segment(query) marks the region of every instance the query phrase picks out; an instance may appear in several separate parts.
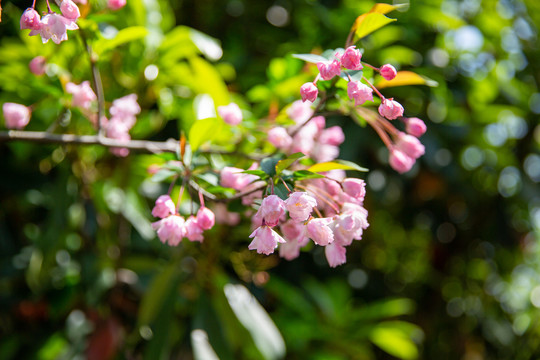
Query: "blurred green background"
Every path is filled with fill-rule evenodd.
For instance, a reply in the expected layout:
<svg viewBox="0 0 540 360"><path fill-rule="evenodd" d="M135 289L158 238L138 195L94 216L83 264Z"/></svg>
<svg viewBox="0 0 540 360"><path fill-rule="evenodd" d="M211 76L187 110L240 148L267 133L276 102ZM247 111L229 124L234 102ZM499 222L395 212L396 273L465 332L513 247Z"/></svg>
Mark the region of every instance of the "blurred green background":
<svg viewBox="0 0 540 360"><path fill-rule="evenodd" d="M349 248L347 265L330 269L320 248L311 249L292 262L247 251L248 226L214 228L202 244L185 242L174 250L160 243L149 226L154 198L167 190L167 185L151 182L145 168L163 159L140 153L120 160L101 148L8 143L0 144L0 359L210 359L205 335L220 359L416 359L531 359L540 357L540 90L539 1L499 0L411 1L409 7L387 15L398 20L360 41L364 60L376 66L387 63L428 76L439 83L439 87L411 86L385 89L384 94L403 103L407 115L425 119L429 131L421 138L427 151L410 173L400 176L387 165L387 150L371 128L362 128L346 117L332 116L327 122L342 126L347 137L339 156L368 167L366 204L370 225L362 240ZM252 108L252 119L261 118L299 98L298 86L312 78L314 69L289 56L343 46L353 20L373 6L370 1L246 0L187 1L129 0L127 6L114 14L104 10L105 2L90 0L89 16L78 22L99 56L107 102L135 91L144 110L131 136L159 140L177 136L194 122L193 104L199 94L210 93L216 102L228 103L229 91L236 102ZM89 62L77 32L69 32L70 40L59 45L47 44L18 30L20 14L31 2L4 2L0 30L0 100L35 105L29 130L44 130L61 114L59 129L91 134L91 127L78 110L65 111L70 100L62 91L63 82L90 80ZM26 66L35 55L45 55L51 65L46 76L37 79ZM271 316L285 342L286 356L277 331L239 285L245 286Z"/></svg>

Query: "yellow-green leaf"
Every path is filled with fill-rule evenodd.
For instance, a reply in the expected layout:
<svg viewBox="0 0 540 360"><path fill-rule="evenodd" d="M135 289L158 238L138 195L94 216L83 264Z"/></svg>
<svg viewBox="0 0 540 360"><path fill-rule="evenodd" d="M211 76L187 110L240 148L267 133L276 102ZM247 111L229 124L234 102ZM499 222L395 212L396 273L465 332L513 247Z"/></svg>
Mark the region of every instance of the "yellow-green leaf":
<svg viewBox="0 0 540 360"><path fill-rule="evenodd" d="M95 43L94 47L94 51L99 54L102 54L107 51L115 48L123 44L136 40L144 38L148 34L148 30L142 26L132 26L120 30L114 38L109 40L101 40Z"/></svg>
<svg viewBox="0 0 540 360"><path fill-rule="evenodd" d="M333 161L320 163L312 165L311 167L306 170L316 173L324 172L332 170L351 170L362 171L364 172L369 170L362 167L352 162L343 160L335 160Z"/></svg>
<svg viewBox="0 0 540 360"><path fill-rule="evenodd" d="M391 19L380 13L374 13L367 13L362 15L357 18L353 27L355 30L355 41L360 39L366 36L380 28L392 22L396 21L396 19Z"/></svg>
<svg viewBox="0 0 540 360"><path fill-rule="evenodd" d="M191 127L189 131L188 137L189 141L192 151L196 151L202 144L213 139L219 132L223 124L222 120L215 118L205 118L207 119L196 120Z"/></svg>
<svg viewBox="0 0 540 360"><path fill-rule="evenodd" d="M281 174L281 172L287 168L297 160L305 156L302 152L298 152L291 155L286 158L279 161L276 165L276 173L277 175Z"/></svg>
<svg viewBox="0 0 540 360"><path fill-rule="evenodd" d="M379 80L375 85L378 88L382 88L402 86L411 85L425 85L433 87L438 86L437 82L433 80L410 71L399 71L394 79L389 81L384 79Z"/></svg>
<svg viewBox="0 0 540 360"><path fill-rule="evenodd" d="M402 331L396 328L377 327L370 333L370 340L377 346L389 354L402 359L416 359L418 356L418 350L415 343Z"/></svg>

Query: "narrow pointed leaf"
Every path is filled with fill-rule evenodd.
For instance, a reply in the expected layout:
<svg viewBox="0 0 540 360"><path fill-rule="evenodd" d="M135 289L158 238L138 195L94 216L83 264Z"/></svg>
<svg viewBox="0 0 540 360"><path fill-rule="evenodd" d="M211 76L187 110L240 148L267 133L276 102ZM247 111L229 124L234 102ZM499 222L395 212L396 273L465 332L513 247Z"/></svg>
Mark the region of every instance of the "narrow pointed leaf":
<svg viewBox="0 0 540 360"><path fill-rule="evenodd" d="M286 169L291 165L297 160L305 156L302 152L297 152L280 161L276 164L276 175L280 175L282 171Z"/></svg>
<svg viewBox="0 0 540 360"><path fill-rule="evenodd" d="M384 79L379 80L375 85L378 88L382 88L402 86L413 85L424 85L432 87L438 86L437 82L424 76L415 73L410 71L399 71L394 79L389 81Z"/></svg>
<svg viewBox="0 0 540 360"><path fill-rule="evenodd" d="M315 173L324 172L332 170L353 170L365 172L369 170L362 167L352 162L343 160L335 160L328 162L320 163L313 165L309 168L307 170Z"/></svg>
<svg viewBox="0 0 540 360"><path fill-rule="evenodd" d="M328 61L328 59L320 55L312 54L293 54L292 57L295 58L302 60L307 62L316 63L324 61Z"/></svg>

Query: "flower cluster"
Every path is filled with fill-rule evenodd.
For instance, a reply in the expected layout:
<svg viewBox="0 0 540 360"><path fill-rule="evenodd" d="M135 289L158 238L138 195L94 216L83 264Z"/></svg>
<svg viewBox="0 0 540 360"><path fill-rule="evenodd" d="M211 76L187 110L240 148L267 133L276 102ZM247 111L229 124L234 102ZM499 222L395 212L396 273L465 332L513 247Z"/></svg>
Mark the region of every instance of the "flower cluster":
<svg viewBox="0 0 540 360"><path fill-rule="evenodd" d="M204 239L203 232L212 228L215 223L215 216L213 212L202 204L195 216L191 215L186 219L177 212L175 205L169 195L161 195L156 201L152 211L152 215L161 219L151 224L153 229L157 231L157 235L162 243L166 243L171 246L177 246L184 237L191 241L197 241L202 242Z"/></svg>
<svg viewBox="0 0 540 360"><path fill-rule="evenodd" d="M30 36L40 35L43 43L47 43L50 39L57 44L68 39L67 30L75 30L79 28L76 22L80 15L79 7L71 0L62 0L59 6L62 16L50 10L47 14L41 17L34 7L26 9L22 15L20 21L20 29L30 29Z"/></svg>

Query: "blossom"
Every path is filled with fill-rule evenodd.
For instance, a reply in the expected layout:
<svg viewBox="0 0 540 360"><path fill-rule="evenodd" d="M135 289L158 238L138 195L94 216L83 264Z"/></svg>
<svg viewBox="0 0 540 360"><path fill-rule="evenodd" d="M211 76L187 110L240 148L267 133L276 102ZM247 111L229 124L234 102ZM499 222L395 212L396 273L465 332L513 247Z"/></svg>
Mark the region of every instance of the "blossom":
<svg viewBox="0 0 540 360"><path fill-rule="evenodd" d="M107 5L110 9L114 10L118 10L126 5L126 0L109 0L107 1Z"/></svg>
<svg viewBox="0 0 540 360"><path fill-rule="evenodd" d="M333 78L335 76L340 75L341 71L341 68L339 60L335 59L333 61L319 62L317 63L317 67L320 73L321 78L324 80L329 80Z"/></svg>
<svg viewBox="0 0 540 360"><path fill-rule="evenodd" d="M202 206L198 211L196 215L198 225L204 230L208 230L212 228L214 226L215 222L215 215L211 210L204 206Z"/></svg>
<svg viewBox="0 0 540 360"><path fill-rule="evenodd" d="M317 202L315 198L305 192L293 192L284 202L286 208L289 212L290 217L295 221L304 221L308 219L311 214L313 207L317 207Z"/></svg>
<svg viewBox="0 0 540 360"><path fill-rule="evenodd" d="M361 59L362 55L360 51L356 49L354 45L347 48L344 53L341 57L341 63L345 68L353 70L361 70L363 67L361 63Z"/></svg>
<svg viewBox="0 0 540 360"><path fill-rule="evenodd" d="M85 81L78 85L74 83L70 82L66 84L66 92L72 94L72 106L83 108L88 110L91 106L91 102L97 99L96 95L90 86L89 81Z"/></svg>
<svg viewBox="0 0 540 360"><path fill-rule="evenodd" d="M395 170L400 173L404 173L409 171L415 163L415 159L408 156L400 150L394 147L394 148L390 149L389 159L389 163L391 167Z"/></svg>
<svg viewBox="0 0 540 360"><path fill-rule="evenodd" d="M325 247L325 255L330 266L334 268L345 263L346 261L346 248L336 243L332 243Z"/></svg>
<svg viewBox="0 0 540 360"><path fill-rule="evenodd" d="M342 183L343 189L346 194L362 202L365 196L366 191L365 190L365 182L361 179L350 178L346 178Z"/></svg>
<svg viewBox="0 0 540 360"><path fill-rule="evenodd" d="M167 217L156 222L152 223L152 228L157 231L157 235L162 243L167 243L171 246L177 246L186 233L185 226L185 222L184 218L178 215L172 215Z"/></svg>
<svg viewBox="0 0 540 360"><path fill-rule="evenodd" d="M80 13L79 9L75 3L71 0L62 0L61 4L60 5L60 9L64 17L71 20L76 20L80 17Z"/></svg>
<svg viewBox="0 0 540 360"><path fill-rule="evenodd" d="M354 239L359 240L362 238L363 232L369 225L367 218L368 213L365 208L357 204L347 202L342 205L341 213L335 216L331 225L333 231L335 243L336 242L343 246L349 246Z"/></svg>
<svg viewBox="0 0 540 360"><path fill-rule="evenodd" d="M5 120L5 124L8 129L22 129L30 122L31 112L30 108L20 104L12 103L4 103L2 108Z"/></svg>
<svg viewBox="0 0 540 360"><path fill-rule="evenodd" d="M152 214L154 217L165 218L171 214L175 215L176 211L175 205L169 195L162 195L157 198L154 208L152 210Z"/></svg>
<svg viewBox="0 0 540 360"><path fill-rule="evenodd" d="M309 82L302 85L300 91L302 99L303 102L308 101L313 102L316 100L318 93L318 89L316 85L312 82Z"/></svg>
<svg viewBox="0 0 540 360"><path fill-rule="evenodd" d="M68 39L67 30L75 30L79 28L76 23L72 20L64 17L55 13L50 13L41 18L39 29L33 29L29 34L30 36L41 35L42 41L43 43L47 43L51 39L57 44L61 43L60 42Z"/></svg>
<svg viewBox="0 0 540 360"><path fill-rule="evenodd" d="M310 121L301 128L294 136L291 150L293 153L297 152L301 152L304 154L309 154L313 148L315 144L315 137L318 133L319 129L316 123Z"/></svg>
<svg viewBox="0 0 540 360"><path fill-rule="evenodd" d="M20 20L20 29L23 30L23 29L38 30L41 28L41 23L40 21L41 19L39 14L35 9L31 8L27 8L23 13Z"/></svg>
<svg viewBox="0 0 540 360"><path fill-rule="evenodd" d="M385 79L389 81L395 78L397 74L397 72L393 65L388 64L384 64L380 69L380 75Z"/></svg>
<svg viewBox="0 0 540 360"><path fill-rule="evenodd" d="M331 161L335 159L339 156L339 147L332 145L327 144L323 144L316 142L313 146L309 154L311 158L317 162L324 162Z"/></svg>
<svg viewBox="0 0 540 360"><path fill-rule="evenodd" d="M314 112L311 106L311 103L305 103L301 100L297 100L291 104L291 105L287 110L287 115L298 124L301 124L311 118Z"/></svg>
<svg viewBox="0 0 540 360"><path fill-rule="evenodd" d="M400 132L398 136L398 140L397 140L395 145L397 149L398 149L408 156L414 159L417 159L425 153L425 148L417 138L411 135Z"/></svg>
<svg viewBox="0 0 540 360"><path fill-rule="evenodd" d="M303 246L307 245L309 239L306 235L306 226L302 222L298 222L290 219L284 223L280 225L280 228L286 243L279 245L279 255L287 260L291 260L299 256L300 250Z"/></svg>
<svg viewBox="0 0 540 360"><path fill-rule="evenodd" d="M333 126L326 129L322 130L319 136L318 141L323 144L333 145L337 146L343 143L345 139L345 136L341 127L339 126Z"/></svg>
<svg viewBox="0 0 540 360"><path fill-rule="evenodd" d="M110 121L117 121L125 124L129 131L135 124L136 120L136 116L142 111L137 101L137 94L130 94L123 97L117 99L113 101L112 105L109 111L112 117Z"/></svg>
<svg viewBox="0 0 540 360"><path fill-rule="evenodd" d="M30 61L29 66L30 71L34 74L39 76L44 74L46 70L46 61L45 57L41 56L36 56Z"/></svg>
<svg viewBox="0 0 540 360"><path fill-rule="evenodd" d="M316 218L309 221L307 225L307 232L309 237L317 244L322 246L326 246L334 241L334 237L333 233L331 229L328 225L333 221L329 218Z"/></svg>
<svg viewBox="0 0 540 360"><path fill-rule="evenodd" d="M372 88L364 84L359 81L349 81L347 89L347 93L351 100L355 100L355 106L362 105L366 101L373 101L373 96L372 92L373 92Z"/></svg>
<svg viewBox="0 0 540 360"><path fill-rule="evenodd" d="M285 128L281 127L274 127L268 131L268 141L278 148L282 149L286 149L291 146L293 140L290 136Z"/></svg>
<svg viewBox="0 0 540 360"><path fill-rule="evenodd" d="M225 187L229 187L238 190L243 190L250 183L258 178L257 176L243 173L244 170L239 168L233 167L225 167L220 171L221 178L221 182L220 180L221 185Z"/></svg>
<svg viewBox="0 0 540 360"><path fill-rule="evenodd" d="M378 109L380 115L390 120L396 119L398 117L403 115L403 110L404 112L403 106L398 102L392 99L383 99Z"/></svg>
<svg viewBox="0 0 540 360"><path fill-rule="evenodd" d="M257 228L249 237L254 239L249 245L247 249L255 250L259 253L269 255L274 252L275 248L277 247L278 243L285 243L285 240L276 232L268 226L264 225Z"/></svg>
<svg viewBox="0 0 540 360"><path fill-rule="evenodd" d="M231 103L228 105L224 106L220 106L217 108L219 116L221 116L227 124L232 125L237 125L242 122L243 116L242 118L242 113L240 107L235 103Z"/></svg>
<svg viewBox="0 0 540 360"><path fill-rule="evenodd" d="M264 224L271 226L276 226L278 223L286 208L283 200L276 195L270 195L264 198L257 212L262 219Z"/></svg>
<svg viewBox="0 0 540 360"><path fill-rule="evenodd" d="M420 137L421 136L426 132L427 128L425 123L420 119L416 117L412 117L414 118L410 118L404 119L405 123L405 128L407 133L416 137Z"/></svg>
<svg viewBox="0 0 540 360"><path fill-rule="evenodd" d="M197 218L192 215L185 221L185 237L186 237L191 241L197 241L202 242L204 238L202 237L203 230L197 220Z"/></svg>
<svg viewBox="0 0 540 360"><path fill-rule="evenodd" d="M215 215L215 222L232 226L236 225L241 221L239 213L227 211L227 205L220 203L216 203L213 207Z"/></svg>
<svg viewBox="0 0 540 360"><path fill-rule="evenodd" d="M114 117L107 123L106 130L106 135L107 137L126 142L131 140L131 137L129 133L129 128L122 122L118 121L114 121ZM110 152L117 156L126 157L129 153L129 149L125 148L115 147L110 149Z"/></svg>

